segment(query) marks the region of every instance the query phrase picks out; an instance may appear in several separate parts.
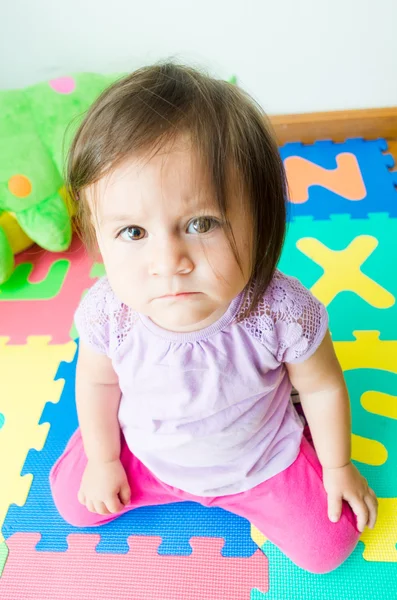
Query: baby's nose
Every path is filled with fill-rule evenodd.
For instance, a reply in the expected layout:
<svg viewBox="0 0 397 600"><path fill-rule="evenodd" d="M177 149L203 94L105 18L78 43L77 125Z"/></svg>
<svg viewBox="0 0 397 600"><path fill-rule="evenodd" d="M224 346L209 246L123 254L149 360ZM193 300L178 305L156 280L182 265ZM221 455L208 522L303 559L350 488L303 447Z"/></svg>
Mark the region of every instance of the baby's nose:
<svg viewBox="0 0 397 600"><path fill-rule="evenodd" d="M189 274L194 268L192 259L189 256L186 246L175 237L170 237L157 244L155 248L153 248L153 253L149 269L150 274L165 277L169 277L178 274Z"/></svg>

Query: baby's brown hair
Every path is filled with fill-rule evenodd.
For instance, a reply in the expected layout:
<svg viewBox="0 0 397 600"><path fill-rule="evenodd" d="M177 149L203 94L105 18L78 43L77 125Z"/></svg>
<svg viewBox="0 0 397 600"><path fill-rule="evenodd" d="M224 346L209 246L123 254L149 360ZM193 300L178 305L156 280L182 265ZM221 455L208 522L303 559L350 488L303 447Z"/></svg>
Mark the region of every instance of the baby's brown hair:
<svg viewBox="0 0 397 600"><path fill-rule="evenodd" d="M286 184L284 168L268 122L262 110L249 95L233 84L212 78L190 67L168 62L140 69L114 83L100 95L88 111L75 136L70 149L67 167L67 188L77 205L77 222L88 248L93 249L95 242L95 233L88 204L84 197L84 189L96 182L129 157L142 152L155 153L182 133L187 133L210 175L216 201L226 224L225 230L240 268L241 264L227 214L231 167L237 175L241 187L238 191L245 199L253 222L251 275L247 287L253 290L252 300L245 313L253 311L272 279L283 245L286 223Z"/></svg>

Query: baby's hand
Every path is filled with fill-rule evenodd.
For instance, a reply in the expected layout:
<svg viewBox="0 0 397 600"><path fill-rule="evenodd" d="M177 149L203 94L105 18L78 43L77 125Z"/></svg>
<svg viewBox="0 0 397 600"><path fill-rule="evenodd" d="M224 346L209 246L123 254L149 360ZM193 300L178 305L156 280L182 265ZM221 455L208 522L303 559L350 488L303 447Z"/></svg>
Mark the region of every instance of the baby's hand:
<svg viewBox="0 0 397 600"><path fill-rule="evenodd" d="M123 510L130 500L130 488L124 468L119 459L108 462L98 462L89 460L83 475L82 481L78 495L79 502L84 505L91 512L104 515L117 513Z"/></svg>
<svg viewBox="0 0 397 600"><path fill-rule="evenodd" d="M345 466L337 468L323 468L323 481L325 489L328 495L328 513L329 519L333 522L339 521L342 509L342 500L346 500L350 505L357 518L357 527L361 533L367 525L372 530L376 522L378 502L375 494L368 484L366 480L351 462Z"/></svg>

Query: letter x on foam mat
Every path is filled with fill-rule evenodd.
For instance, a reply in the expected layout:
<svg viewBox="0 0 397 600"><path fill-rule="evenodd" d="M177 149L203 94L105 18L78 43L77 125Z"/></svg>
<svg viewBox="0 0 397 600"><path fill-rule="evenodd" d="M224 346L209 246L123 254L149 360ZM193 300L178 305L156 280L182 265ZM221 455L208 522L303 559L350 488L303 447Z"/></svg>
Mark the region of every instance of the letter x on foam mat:
<svg viewBox="0 0 397 600"><path fill-rule="evenodd" d="M5 600L158 600L244 600L296 600L300 599L345 600L397 600L397 279L394 272L397 261L397 179L385 142L354 139L341 144L321 141L312 145L288 144L280 149L290 185L289 228L279 269L298 278L327 306L334 344L345 373L351 399L353 423L352 445L354 461L379 496L379 518L375 530L365 530L354 553L340 568L326 575L314 575L299 569L246 520L219 509L208 509L190 502L138 509L100 528L76 529L62 521L52 502L48 481L49 471L77 425L74 397L74 382L77 346L72 315L84 291L104 272L101 264L93 264L76 238L68 252L53 255L35 247L18 256L14 275L0 289L0 551L0 599Z"/></svg>

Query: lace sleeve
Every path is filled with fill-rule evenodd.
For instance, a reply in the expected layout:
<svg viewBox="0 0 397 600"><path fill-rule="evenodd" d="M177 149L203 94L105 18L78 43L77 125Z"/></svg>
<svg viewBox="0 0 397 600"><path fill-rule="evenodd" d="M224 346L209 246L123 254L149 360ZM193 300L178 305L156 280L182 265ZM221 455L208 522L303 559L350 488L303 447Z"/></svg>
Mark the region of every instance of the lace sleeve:
<svg viewBox="0 0 397 600"><path fill-rule="evenodd" d="M75 314L75 323L80 337L86 344L99 353L109 354L109 328L110 322L109 305L111 304L113 293L106 277L103 277L96 282L92 288L90 288L82 300Z"/></svg>
<svg viewBox="0 0 397 600"><path fill-rule="evenodd" d="M95 351L105 354L112 358L113 354L119 349L131 330L138 315L119 300L115 295L106 276L96 282L83 298L75 314L75 322L80 338Z"/></svg>
<svg viewBox="0 0 397 600"><path fill-rule="evenodd" d="M317 300L298 280L276 271L274 276L262 300L254 312L245 319L244 324L247 330L265 346L271 352L278 362L294 363L302 362L311 356L321 344L328 327L328 315L324 305Z"/></svg>

